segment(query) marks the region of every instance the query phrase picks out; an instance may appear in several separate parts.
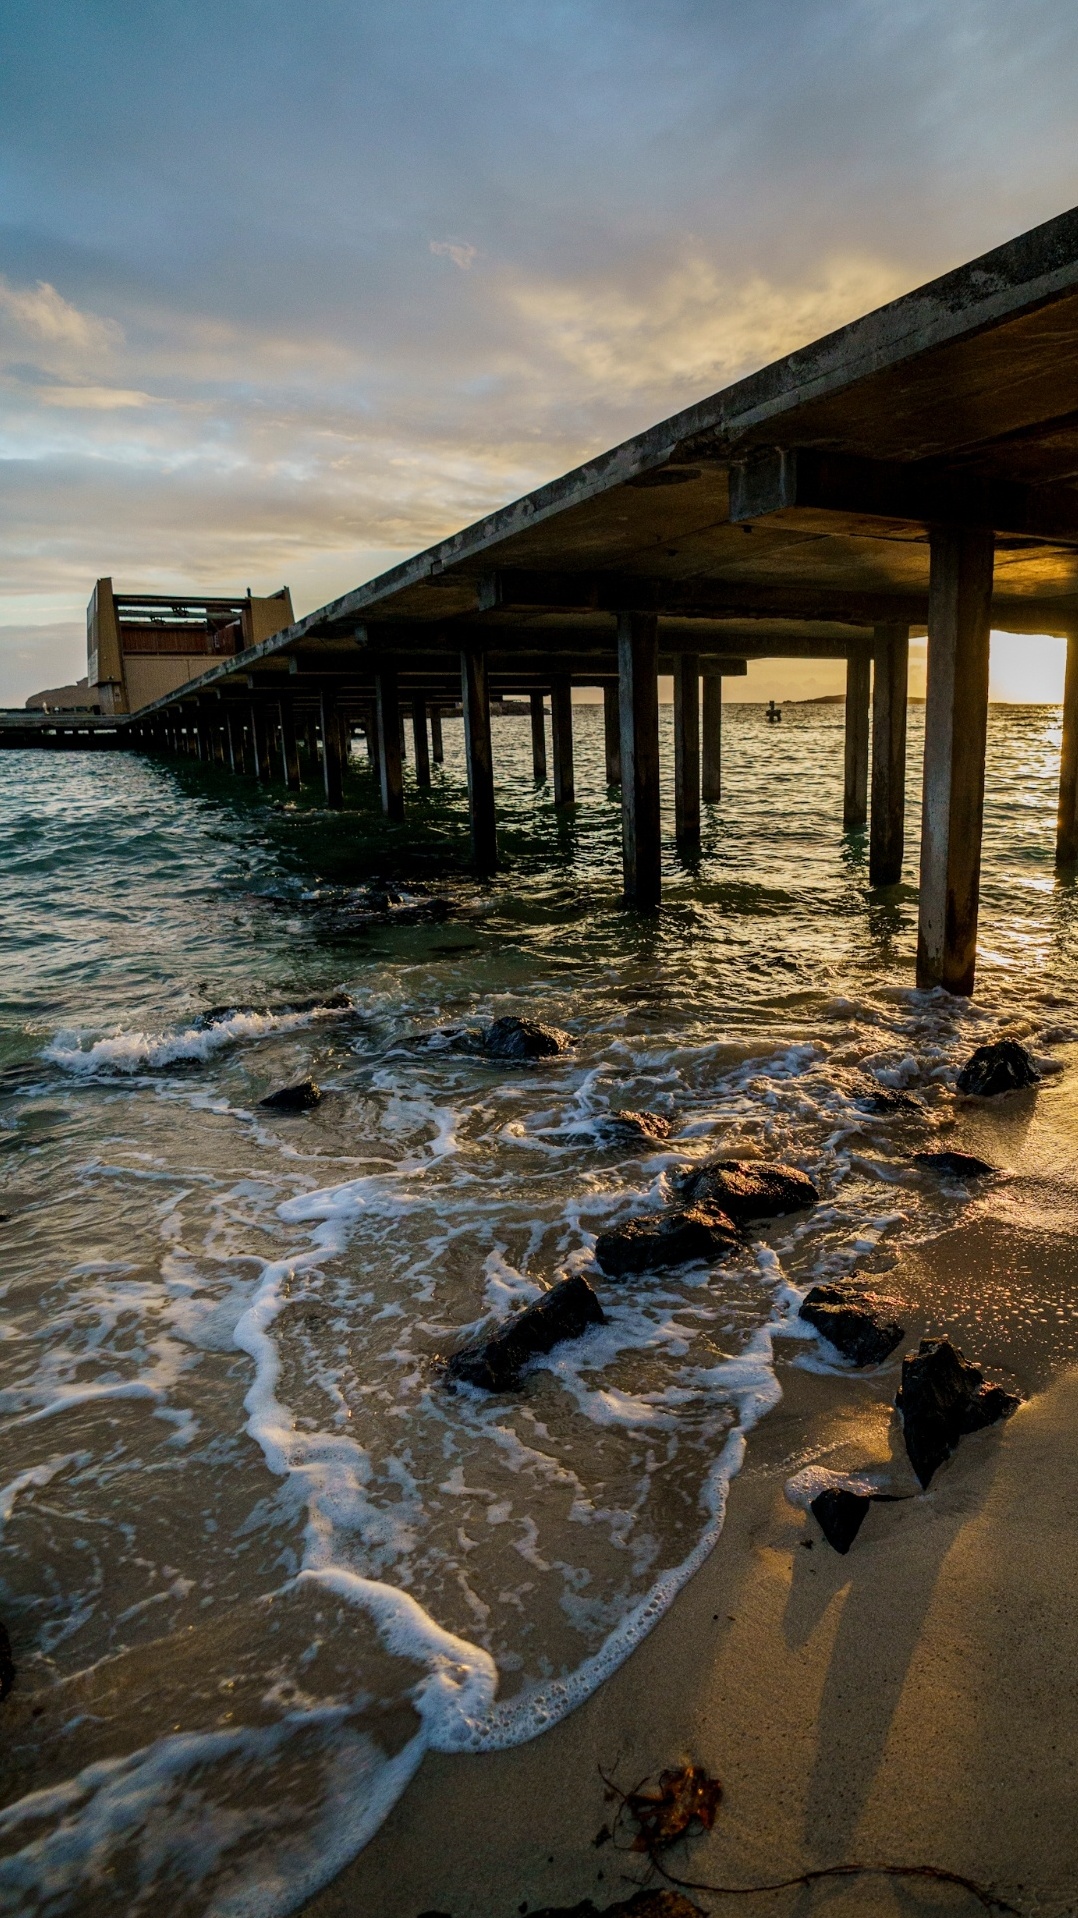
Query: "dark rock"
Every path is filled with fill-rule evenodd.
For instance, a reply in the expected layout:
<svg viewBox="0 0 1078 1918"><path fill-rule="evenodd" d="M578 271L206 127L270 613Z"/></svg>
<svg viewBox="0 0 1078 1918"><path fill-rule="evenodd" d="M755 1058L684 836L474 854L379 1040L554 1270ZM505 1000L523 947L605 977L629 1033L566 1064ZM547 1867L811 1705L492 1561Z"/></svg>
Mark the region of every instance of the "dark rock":
<svg viewBox="0 0 1078 1918"><path fill-rule="evenodd" d="M847 1554L867 1515L872 1499L845 1489L827 1488L812 1500L809 1508L815 1516L828 1543L840 1554Z"/></svg>
<svg viewBox="0 0 1078 1918"><path fill-rule="evenodd" d="M555 1056L568 1050L572 1043L570 1035L560 1029L508 1014L495 1020L476 1035L476 1046L489 1057L511 1061L528 1061Z"/></svg>
<svg viewBox="0 0 1078 1918"><path fill-rule="evenodd" d="M878 1116L886 1116L898 1113L908 1113L924 1116L924 1106L920 1100L909 1094L888 1089L879 1089L855 1096L851 1102L857 1109L867 1114Z"/></svg>
<svg viewBox="0 0 1078 1918"><path fill-rule="evenodd" d="M998 1169L973 1155L955 1151L924 1152L913 1155L913 1164L944 1177L968 1178L990 1176Z"/></svg>
<svg viewBox="0 0 1078 1918"><path fill-rule="evenodd" d="M486 1341L450 1355L445 1367L448 1377L493 1391L507 1391L519 1382L520 1372L530 1359L553 1349L558 1343L579 1337L592 1325L606 1323L605 1315L589 1283L577 1274L556 1284L538 1300L520 1311Z"/></svg>
<svg viewBox="0 0 1078 1918"><path fill-rule="evenodd" d="M16 1671L9 1636L5 1627L0 1623L0 1700L6 1698L15 1681Z"/></svg>
<svg viewBox="0 0 1078 1918"><path fill-rule="evenodd" d="M615 1140L644 1144L661 1143L669 1138L674 1128L671 1121L658 1114L624 1109L607 1115L603 1121L603 1129Z"/></svg>
<svg viewBox="0 0 1078 1918"><path fill-rule="evenodd" d="M1006 1039L976 1049L958 1075L957 1088L961 1093L973 1096L990 1097L1016 1090L1029 1088L1039 1083L1041 1076L1030 1052L1016 1040Z"/></svg>
<svg viewBox="0 0 1078 1918"><path fill-rule="evenodd" d="M706 1202L645 1219L635 1220L597 1235L594 1258L607 1276L620 1277L664 1267L702 1260L712 1262L743 1248L743 1239L728 1215L717 1206Z"/></svg>
<svg viewBox="0 0 1078 1918"><path fill-rule="evenodd" d="M323 1097L322 1091L313 1079L309 1077L299 1082L276 1090L259 1101L261 1107L290 1112L307 1111L318 1105Z"/></svg>
<svg viewBox="0 0 1078 1918"><path fill-rule="evenodd" d="M800 1308L799 1316L811 1324L844 1356L859 1366L879 1364L894 1350L904 1336L905 1326L893 1315L898 1308L896 1300L854 1286L823 1283L811 1288Z"/></svg>
<svg viewBox="0 0 1078 1918"><path fill-rule="evenodd" d="M817 1203L821 1194L809 1176L793 1166L717 1158L688 1173L682 1181L683 1196L693 1204L704 1199L716 1204L738 1225L754 1220L779 1216L805 1209Z"/></svg>
<svg viewBox="0 0 1078 1918"><path fill-rule="evenodd" d="M906 1448L912 1466L923 1487L927 1487L939 1466L954 1453L961 1437L1012 1415L1021 1401L1020 1396L984 1379L983 1372L946 1339L922 1339L918 1352L903 1357L901 1386L895 1402L902 1416Z"/></svg>
<svg viewBox="0 0 1078 1918"><path fill-rule="evenodd" d="M678 1892L667 1889L643 1889L626 1900L620 1901L601 1910L589 1899L570 1907L544 1907L531 1914L531 1918L705 1918L703 1911Z"/></svg>

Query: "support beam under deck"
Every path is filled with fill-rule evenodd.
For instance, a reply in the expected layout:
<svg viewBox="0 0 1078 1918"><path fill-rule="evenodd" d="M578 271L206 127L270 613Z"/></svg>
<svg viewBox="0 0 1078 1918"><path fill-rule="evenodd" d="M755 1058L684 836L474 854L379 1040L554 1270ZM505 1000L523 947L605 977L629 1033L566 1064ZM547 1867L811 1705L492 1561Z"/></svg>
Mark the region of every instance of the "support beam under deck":
<svg viewBox="0 0 1078 1918"><path fill-rule="evenodd" d="M844 768L843 830L863 830L868 818L869 721L871 678L871 659L867 651L859 650L848 657L846 678Z"/></svg>
<svg viewBox="0 0 1078 1918"><path fill-rule="evenodd" d="M660 778L659 774L657 617L653 614L628 612L618 615L618 646L622 763L623 864L626 902L634 908L653 911L661 898Z"/></svg>
<svg viewBox="0 0 1078 1918"><path fill-rule="evenodd" d="M377 736L382 805L384 812L389 819L399 822L404 818L403 772L401 746L401 721L396 670L387 668L376 675Z"/></svg>
<svg viewBox="0 0 1078 1918"><path fill-rule="evenodd" d="M941 986L958 996L972 993L975 975L989 675L989 651L994 539L984 528L937 529L932 532L917 973L919 987Z"/></svg>
<svg viewBox="0 0 1078 1918"><path fill-rule="evenodd" d="M489 701L485 657L481 651L468 649L461 652L461 678L473 859L477 871L486 876L497 870L497 843Z"/></svg>
<svg viewBox="0 0 1078 1918"><path fill-rule="evenodd" d="M717 803L722 797L722 677L717 673L705 672L703 679L702 712L702 758L701 785L702 799L708 803Z"/></svg>
<svg viewBox="0 0 1078 1918"><path fill-rule="evenodd" d="M621 786L621 776L620 694L617 683L605 683L603 687L605 770L607 786Z"/></svg>
<svg viewBox="0 0 1078 1918"><path fill-rule="evenodd" d="M547 776L546 740L545 731L545 698L543 692L534 691L530 693L530 713L533 777L535 784L545 783Z"/></svg>
<svg viewBox="0 0 1078 1918"><path fill-rule="evenodd" d="M561 807L572 804L575 797L573 742L572 693L570 678L560 676L551 683L551 722L554 798L555 805Z"/></svg>
<svg viewBox="0 0 1078 1918"><path fill-rule="evenodd" d="M1078 630L1068 636L1064 690L1056 849L1056 864L1065 868L1078 862Z"/></svg>
<svg viewBox="0 0 1078 1918"><path fill-rule="evenodd" d="M427 726L427 701L421 694L412 694L412 707L413 747L417 787L427 791L431 786L431 765L428 745Z"/></svg>
<svg viewBox="0 0 1078 1918"><path fill-rule="evenodd" d="M872 886L896 885L901 879L904 849L904 826L906 783L906 749L909 634L906 626L888 624L876 627L873 660L871 809L869 867L869 881Z"/></svg>

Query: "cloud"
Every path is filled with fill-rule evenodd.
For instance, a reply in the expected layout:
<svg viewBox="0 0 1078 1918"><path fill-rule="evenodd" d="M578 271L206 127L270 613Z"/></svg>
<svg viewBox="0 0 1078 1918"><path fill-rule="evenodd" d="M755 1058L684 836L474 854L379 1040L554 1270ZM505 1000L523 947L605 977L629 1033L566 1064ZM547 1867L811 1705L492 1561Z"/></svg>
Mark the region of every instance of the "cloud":
<svg viewBox="0 0 1078 1918"><path fill-rule="evenodd" d="M144 407L155 403L152 396L139 390L116 388L95 385L73 386L49 383L38 388L38 397L46 405L103 411Z"/></svg>
<svg viewBox="0 0 1078 1918"><path fill-rule="evenodd" d="M460 244L443 241L430 241L429 248L431 254L450 258L461 270L469 270L477 256L477 248L469 243Z"/></svg>
<svg viewBox="0 0 1078 1918"><path fill-rule="evenodd" d="M22 335L28 338L88 351L106 351L123 340L121 329L114 323L81 311L64 297L48 282L40 280L33 286L18 287L0 275L0 311Z"/></svg>

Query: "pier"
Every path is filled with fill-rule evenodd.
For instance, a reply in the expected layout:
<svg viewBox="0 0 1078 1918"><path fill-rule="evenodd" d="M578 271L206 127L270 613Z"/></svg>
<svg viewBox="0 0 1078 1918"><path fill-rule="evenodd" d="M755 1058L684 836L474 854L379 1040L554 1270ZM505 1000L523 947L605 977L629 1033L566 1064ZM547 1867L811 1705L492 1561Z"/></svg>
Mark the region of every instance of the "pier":
<svg viewBox="0 0 1078 1918"><path fill-rule="evenodd" d="M1078 209L1069 212L677 414L313 613L223 659L114 724L134 749L186 754L295 789L317 769L329 807L340 807L352 734L363 730L388 819L405 818L401 726L410 719L419 787L441 757L441 713L463 710L474 867L488 875L499 865L490 701L511 696L531 704L534 777L547 777L545 702L551 707L550 765L556 805L573 803L572 688L602 690L608 781L620 787L626 902L653 911L661 899L658 675L674 677L676 847L690 857L700 840L701 803L720 797L722 681L760 658L843 658L847 669L843 830L869 829L869 882L889 887L903 876L908 642L911 632L929 635L917 962L918 984L969 995L975 980L990 628L1068 640L1057 859L1068 866L1078 855Z"/></svg>

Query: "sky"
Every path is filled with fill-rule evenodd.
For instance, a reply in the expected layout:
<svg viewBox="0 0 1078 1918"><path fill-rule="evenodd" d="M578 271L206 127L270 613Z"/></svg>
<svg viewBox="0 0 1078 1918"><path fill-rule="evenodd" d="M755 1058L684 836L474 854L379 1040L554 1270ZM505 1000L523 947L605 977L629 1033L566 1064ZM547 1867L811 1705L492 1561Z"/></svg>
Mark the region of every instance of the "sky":
<svg viewBox="0 0 1078 1918"><path fill-rule="evenodd" d="M465 0L8 0L0 11L0 705L85 673L85 603L99 573L130 590L291 590L297 612L308 611L511 498L773 358L1078 202L1078 9L1072 0ZM994 697L1059 697L1063 643L994 641ZM752 697L831 691L837 668L770 668L727 690Z"/></svg>

